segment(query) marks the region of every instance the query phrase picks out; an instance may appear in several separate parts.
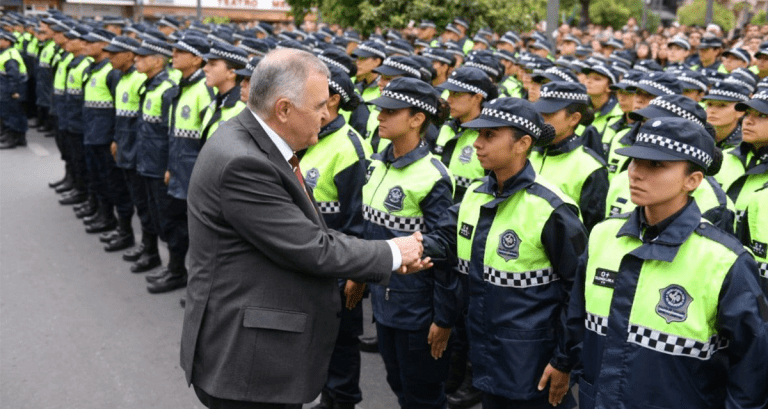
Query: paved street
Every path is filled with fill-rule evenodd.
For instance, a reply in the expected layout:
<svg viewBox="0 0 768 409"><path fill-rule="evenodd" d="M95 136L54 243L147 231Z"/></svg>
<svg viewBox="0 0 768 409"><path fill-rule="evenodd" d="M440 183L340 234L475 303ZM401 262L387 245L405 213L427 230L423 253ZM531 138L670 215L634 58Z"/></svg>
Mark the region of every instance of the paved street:
<svg viewBox="0 0 768 409"><path fill-rule="evenodd" d="M0 407L19 409L101 409L105 408L144 409L202 408L193 391L187 388L179 362L179 344L183 313L178 303L183 291L154 295L146 293L144 276L130 273L129 264L121 260L120 254L104 253L96 235L85 234L82 222L75 218L70 206L59 206L58 197L46 184L63 176L63 168L53 138L46 138L30 129L27 147L0 152ZM378 354L363 354L362 384L364 400L358 407L367 409L397 407L396 400L386 384L383 365ZM167 262L167 250L161 249L163 260ZM138 221L134 217L134 229L138 231Z"/></svg>

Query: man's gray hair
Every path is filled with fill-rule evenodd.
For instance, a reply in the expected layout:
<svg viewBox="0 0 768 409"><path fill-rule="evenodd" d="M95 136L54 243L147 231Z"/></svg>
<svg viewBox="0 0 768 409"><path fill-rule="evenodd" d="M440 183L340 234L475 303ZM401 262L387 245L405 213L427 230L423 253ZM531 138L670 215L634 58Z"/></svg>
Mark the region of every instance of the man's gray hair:
<svg viewBox="0 0 768 409"><path fill-rule="evenodd" d="M301 103L308 77L313 74L320 74L330 78L330 73L326 65L317 57L309 52L293 49L278 49L267 54L254 70L251 77L248 104L251 109L265 119L269 117L273 108L278 99L287 98L295 104Z"/></svg>

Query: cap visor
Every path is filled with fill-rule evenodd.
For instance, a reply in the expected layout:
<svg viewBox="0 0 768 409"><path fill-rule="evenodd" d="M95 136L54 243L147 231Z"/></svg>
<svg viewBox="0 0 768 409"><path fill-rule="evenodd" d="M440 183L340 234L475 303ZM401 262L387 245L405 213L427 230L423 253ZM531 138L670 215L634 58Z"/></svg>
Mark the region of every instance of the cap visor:
<svg viewBox="0 0 768 409"><path fill-rule="evenodd" d="M631 87L629 88L632 89L637 90L641 90L651 95L656 97L666 95L668 95L655 88L645 84L638 84L637 86Z"/></svg>
<svg viewBox="0 0 768 409"><path fill-rule="evenodd" d="M670 112L655 106L650 105L645 108L636 111L632 111L628 114L629 118L635 121L642 121L648 119L661 117L665 117L674 116Z"/></svg>
<svg viewBox="0 0 768 409"><path fill-rule="evenodd" d="M250 77L251 76L253 72L251 70L245 69L240 69L234 71L236 75L245 76Z"/></svg>
<svg viewBox="0 0 768 409"><path fill-rule="evenodd" d="M358 49L356 49L350 54L354 57L368 58L374 56L374 54L367 51L362 50ZM377 58L381 58L379 57L377 56Z"/></svg>
<svg viewBox="0 0 768 409"><path fill-rule="evenodd" d="M761 100L756 100L754 99L749 101L744 102L740 102L735 105L735 109L742 112L747 110L747 109L751 108L759 112L764 114L768 113L768 102Z"/></svg>
<svg viewBox="0 0 768 409"><path fill-rule="evenodd" d="M162 55L164 54L162 54L146 48L141 48L140 46L135 52L135 54L143 56L153 55L155 54Z"/></svg>
<svg viewBox="0 0 768 409"><path fill-rule="evenodd" d="M382 96L367 102L367 104L376 106L387 109L399 109L412 107L412 105L402 101L395 99L387 97Z"/></svg>
<svg viewBox="0 0 768 409"><path fill-rule="evenodd" d="M538 112L544 114L549 114L554 113L570 105L574 101L567 101L544 99L539 98L533 105L534 109Z"/></svg>
<svg viewBox="0 0 768 409"><path fill-rule="evenodd" d="M622 83L618 83L609 86L609 89L614 91L617 90L628 90L628 88L633 88L635 87L628 85L630 84Z"/></svg>
<svg viewBox="0 0 768 409"><path fill-rule="evenodd" d="M515 127L514 125L509 123L510 122L495 121L485 118L478 118L463 124L462 125L463 128L472 128L476 129L485 128L494 128L511 127Z"/></svg>
<svg viewBox="0 0 768 409"><path fill-rule="evenodd" d="M65 37L69 39L77 39L82 37L78 35L76 35L70 34L69 32L68 32L64 34Z"/></svg>
<svg viewBox="0 0 768 409"><path fill-rule="evenodd" d="M665 161L685 161L689 159L683 157L679 157L667 152L644 146L635 146L637 145L618 149L615 152L620 155L632 158L648 160Z"/></svg>
<svg viewBox="0 0 768 409"><path fill-rule="evenodd" d="M117 53L128 51L130 51L130 50L111 44L104 47L103 50L108 52Z"/></svg>
<svg viewBox="0 0 768 409"><path fill-rule="evenodd" d="M390 76L403 75L407 75L409 74L405 72L392 67L382 65L374 69L373 72L379 73L380 74Z"/></svg>

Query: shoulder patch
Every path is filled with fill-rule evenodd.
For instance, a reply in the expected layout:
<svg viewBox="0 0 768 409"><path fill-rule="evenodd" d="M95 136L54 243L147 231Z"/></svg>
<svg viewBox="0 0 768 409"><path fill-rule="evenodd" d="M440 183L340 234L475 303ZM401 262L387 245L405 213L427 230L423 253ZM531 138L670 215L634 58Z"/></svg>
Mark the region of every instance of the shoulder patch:
<svg viewBox="0 0 768 409"><path fill-rule="evenodd" d="M706 176L706 180L712 188L713 191L716 197L717 201L720 206L727 206L727 197L725 193L720 185L713 176Z"/></svg>
<svg viewBox="0 0 768 409"><path fill-rule="evenodd" d="M440 173L442 178L446 178L446 179L450 180L452 179L448 172L447 168L445 166L441 161L436 158L432 157L430 161L433 165Z"/></svg>
<svg viewBox="0 0 768 409"><path fill-rule="evenodd" d="M350 128L347 133L347 135L354 147L358 158L362 160L365 159L365 152L361 142L362 138L354 129Z"/></svg>
<svg viewBox="0 0 768 409"><path fill-rule="evenodd" d="M719 243L730 250L736 255L740 255L746 251L741 242L739 242L736 238L713 225L708 221L704 220L696 227L695 232L701 236L709 238L711 240Z"/></svg>

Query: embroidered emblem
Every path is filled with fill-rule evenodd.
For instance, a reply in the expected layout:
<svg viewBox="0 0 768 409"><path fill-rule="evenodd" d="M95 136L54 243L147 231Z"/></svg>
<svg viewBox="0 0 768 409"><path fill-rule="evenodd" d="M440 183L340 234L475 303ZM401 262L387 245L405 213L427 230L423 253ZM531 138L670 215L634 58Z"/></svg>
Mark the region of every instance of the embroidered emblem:
<svg viewBox="0 0 768 409"><path fill-rule="evenodd" d="M188 105L186 105L182 107L181 114L182 118L187 119L191 118L190 117L191 109Z"/></svg>
<svg viewBox="0 0 768 409"><path fill-rule="evenodd" d="M753 240L752 242L751 249L754 254L759 257L764 258L767 256L768 248L768 246L764 243Z"/></svg>
<svg viewBox="0 0 768 409"><path fill-rule="evenodd" d="M385 208L391 212L401 211L403 208L403 203L406 195L403 190L400 186L396 186L389 190L387 197L384 202Z"/></svg>
<svg viewBox="0 0 768 409"><path fill-rule="evenodd" d="M68 78L68 82L73 83L74 83L74 78L73 74L70 74Z"/></svg>
<svg viewBox="0 0 768 409"><path fill-rule="evenodd" d="M92 78L91 81L91 87L94 88L96 87L96 82L97 84L96 78Z"/></svg>
<svg viewBox="0 0 768 409"><path fill-rule="evenodd" d="M434 149L436 154L442 154L444 149L444 147L440 145L436 145Z"/></svg>
<svg viewBox="0 0 768 409"><path fill-rule="evenodd" d="M474 227L473 226L463 222L462 223L459 233L460 236L465 238L470 239L472 235Z"/></svg>
<svg viewBox="0 0 768 409"><path fill-rule="evenodd" d="M318 169L316 168L312 168L307 171L305 179L305 183L311 187L313 189L317 188L317 183L320 175Z"/></svg>
<svg viewBox="0 0 768 409"><path fill-rule="evenodd" d="M151 99L148 99L145 105L145 109L148 110L152 109L151 108Z"/></svg>
<svg viewBox="0 0 768 409"><path fill-rule="evenodd" d="M687 309L693 299L682 286L673 284L665 288L659 290L660 294L660 300L655 309L656 313L660 316L665 319L668 324L672 322L684 322L687 318Z"/></svg>
<svg viewBox="0 0 768 409"><path fill-rule="evenodd" d="M459 156L459 161L462 163L466 164L470 162L473 154L474 150L472 146L465 146L462 150Z"/></svg>
<svg viewBox="0 0 768 409"><path fill-rule="evenodd" d="M122 102L124 103L128 103L129 99L129 95L128 92L124 92L122 96Z"/></svg>
<svg viewBox="0 0 768 409"><path fill-rule="evenodd" d="M496 253L507 261L519 258L519 250L520 240L517 234L512 230L507 230L499 236L499 245Z"/></svg>

